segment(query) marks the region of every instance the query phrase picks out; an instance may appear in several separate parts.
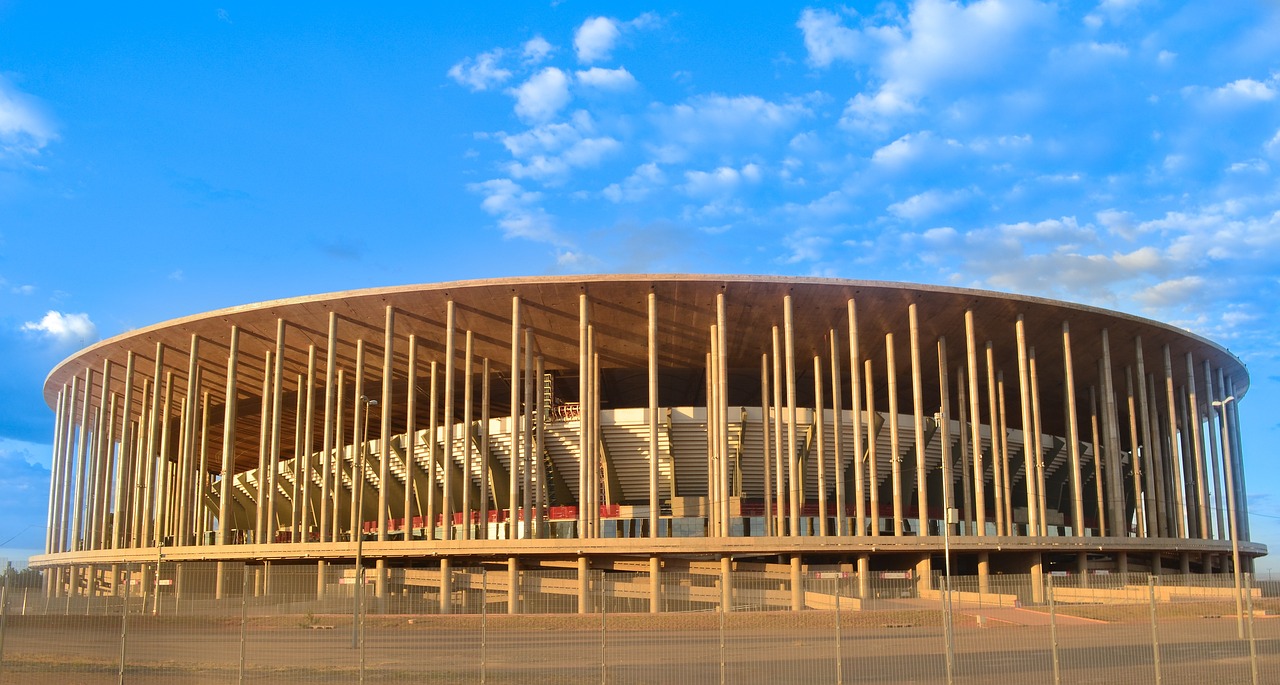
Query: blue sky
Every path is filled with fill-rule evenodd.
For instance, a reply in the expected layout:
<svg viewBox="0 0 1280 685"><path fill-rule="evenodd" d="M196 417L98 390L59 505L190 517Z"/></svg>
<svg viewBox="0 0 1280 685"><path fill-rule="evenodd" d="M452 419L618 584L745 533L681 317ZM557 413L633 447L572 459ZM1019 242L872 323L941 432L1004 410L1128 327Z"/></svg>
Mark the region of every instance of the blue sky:
<svg viewBox="0 0 1280 685"><path fill-rule="evenodd" d="M43 544L52 415L40 394L47 370L83 344L151 323L224 306L350 288L495 276L590 272L768 273L924 282L1011 291L1083 302L1169 321L1221 342L1247 362L1254 383L1241 407L1254 538L1280 549L1280 478L1268 452L1280 439L1280 356L1274 343L1280 282L1280 6L1273 2L1163 4L1144 0L851 3L611 3L605 15L597 4L407 3L377 9L319 3L265 8L256 3L78 4L0 0L0 433L0 555L19 560Z"/></svg>

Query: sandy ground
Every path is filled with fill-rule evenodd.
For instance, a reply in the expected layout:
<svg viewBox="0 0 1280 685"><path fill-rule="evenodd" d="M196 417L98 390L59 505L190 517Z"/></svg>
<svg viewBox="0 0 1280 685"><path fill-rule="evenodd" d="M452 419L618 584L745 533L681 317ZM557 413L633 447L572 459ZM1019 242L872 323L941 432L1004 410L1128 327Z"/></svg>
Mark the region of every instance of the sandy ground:
<svg viewBox="0 0 1280 685"><path fill-rule="evenodd" d="M364 682L374 683L788 683L945 683L946 643L938 611L843 613L838 640L833 612L684 614L661 615L623 614L600 615L484 616L370 616L366 621L363 649L353 647L350 615L254 616L242 626L239 617L128 617L125 680L130 683L239 683L243 630L244 683L358 683L363 660ZM1064 683L1155 683L1156 657L1151 626L1132 612L1118 622L1063 622L1054 630L1035 621L1020 623L988 613L980 626L974 614L956 615L954 674L956 683L1053 683L1055 636L1058 666ZM4 635L0 682L39 685L118 682L121 650L120 617L10 617ZM1234 618L1194 616L1163 617L1155 632L1162 683L1250 683L1250 642L1237 639ZM1254 622L1259 683L1280 682L1280 619L1260 618Z"/></svg>

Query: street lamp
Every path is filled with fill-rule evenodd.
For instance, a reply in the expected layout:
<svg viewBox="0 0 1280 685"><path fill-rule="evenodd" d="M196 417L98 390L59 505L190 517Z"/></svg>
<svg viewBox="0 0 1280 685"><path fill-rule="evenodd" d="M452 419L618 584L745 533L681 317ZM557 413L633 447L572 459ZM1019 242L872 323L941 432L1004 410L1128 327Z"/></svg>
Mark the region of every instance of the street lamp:
<svg viewBox="0 0 1280 685"><path fill-rule="evenodd" d="M352 533L356 536L356 554L355 558L352 649L358 648L360 637L360 616L365 577L362 556L363 538L363 518L362 507L364 476L365 470L364 463L368 447L368 428L370 408L377 406L378 401L362 395L359 400L364 409L363 431L359 437L362 446L354 454L356 475L353 479L353 503L356 513L356 526Z"/></svg>
<svg viewBox="0 0 1280 685"><path fill-rule="evenodd" d="M1236 508L1234 490L1233 460L1231 450L1230 423L1227 419L1227 404L1236 400L1235 396L1229 396L1222 400L1212 402L1213 407L1222 407L1221 415L1224 457L1224 466L1226 477L1229 522L1232 553L1233 578L1234 582L1237 617L1238 638L1244 639L1242 591Z"/></svg>

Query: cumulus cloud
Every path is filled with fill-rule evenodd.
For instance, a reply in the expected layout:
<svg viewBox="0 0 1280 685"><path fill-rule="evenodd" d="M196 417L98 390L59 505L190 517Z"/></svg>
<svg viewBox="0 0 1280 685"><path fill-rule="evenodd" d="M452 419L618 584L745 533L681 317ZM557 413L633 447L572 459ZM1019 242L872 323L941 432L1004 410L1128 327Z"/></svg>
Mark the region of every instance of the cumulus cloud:
<svg viewBox="0 0 1280 685"><path fill-rule="evenodd" d="M467 185L468 189L484 196L481 206L485 212L497 218L499 226L507 238L521 238L544 242L559 243L552 219L539 204L542 198L541 193L526 190L512 180L502 178Z"/></svg>
<svg viewBox="0 0 1280 685"><path fill-rule="evenodd" d="M876 150L872 156L872 162L885 168L894 169L904 168L922 159L936 157L946 152L959 150L963 147L959 142L952 139L943 139L928 131L905 134L896 140Z"/></svg>
<svg viewBox="0 0 1280 685"><path fill-rule="evenodd" d="M543 61L553 53L556 48L540 35L529 40L523 45L522 52L523 62L528 65L532 65L537 64Z"/></svg>
<svg viewBox="0 0 1280 685"><path fill-rule="evenodd" d="M569 121L541 124L521 133L512 135L499 134L499 138L515 160L506 165L513 178L530 178L549 183L561 183L572 169L594 166L607 157L621 150L622 143L612 137L597 134L595 123L588 112L580 110L572 114Z"/></svg>
<svg viewBox="0 0 1280 685"><path fill-rule="evenodd" d="M803 119L812 115L811 110L801 101L774 102L755 96L727 96L715 94L695 97L674 106L654 108L652 115L664 141L683 147L697 147L708 144L730 144L740 149L745 145L756 145L771 139L778 134L792 130Z"/></svg>
<svg viewBox="0 0 1280 685"><path fill-rule="evenodd" d="M1209 93L1209 98L1212 102L1230 105L1272 101L1276 96L1276 90L1274 86L1274 79L1266 82L1259 81L1249 78L1237 80L1215 89Z"/></svg>
<svg viewBox="0 0 1280 685"><path fill-rule="evenodd" d="M708 197L729 194L735 191L745 183L757 183L761 178L761 170L756 164L748 164L739 169L726 166L722 166L710 171L693 170L685 172L686 183L681 187L682 191L693 197Z"/></svg>
<svg viewBox="0 0 1280 685"><path fill-rule="evenodd" d="M571 99L569 88L569 76L559 68L547 67L536 73L523 83L509 91L516 99L515 111L518 116L528 121L539 122L549 120L568 104Z"/></svg>
<svg viewBox="0 0 1280 685"><path fill-rule="evenodd" d="M889 213L899 218L914 221L920 220L954 208L964 202L971 195L969 190L942 191L934 189L913 196L903 201L889 205L887 209Z"/></svg>
<svg viewBox="0 0 1280 685"><path fill-rule="evenodd" d="M574 38L575 51L579 62L585 64L608 60L620 38L627 32L648 28L656 25L659 21L657 15L647 13L629 21L621 21L615 18L599 16L587 18L575 31Z"/></svg>
<svg viewBox="0 0 1280 685"><path fill-rule="evenodd" d="M28 157L38 154L52 141L57 139L57 133L51 120L37 100L20 91L0 74L0 160L9 157Z"/></svg>
<svg viewBox="0 0 1280 685"><path fill-rule="evenodd" d="M21 325L21 331L35 334L53 341L58 344L70 344L75 343L86 344L97 340L97 329L87 313L64 313L51 310L38 322L27 322Z"/></svg>
<svg viewBox="0 0 1280 685"><path fill-rule="evenodd" d="M592 67L586 70L580 70L575 73L576 80L580 85L602 91L621 91L628 90L636 86L637 82L633 75L625 68L609 69L597 67Z"/></svg>
<svg viewBox="0 0 1280 685"><path fill-rule="evenodd" d="M465 58L450 68L447 75L461 85L465 86L474 92L484 91L502 84L511 78L513 72L498 65L503 56L504 50L496 49L488 52L481 53L473 58Z"/></svg>
<svg viewBox="0 0 1280 685"><path fill-rule="evenodd" d="M824 68L839 60L852 62L862 57L864 38L860 33L844 26L839 15L827 10L810 8L803 11L796 25L802 32L807 55L807 62L813 67Z"/></svg>
<svg viewBox="0 0 1280 685"><path fill-rule="evenodd" d="M649 162L636 168L633 173L621 182L611 184L605 187L602 193L605 198L614 203L627 202L636 202L644 199L654 190L666 184L666 176L657 163Z"/></svg>

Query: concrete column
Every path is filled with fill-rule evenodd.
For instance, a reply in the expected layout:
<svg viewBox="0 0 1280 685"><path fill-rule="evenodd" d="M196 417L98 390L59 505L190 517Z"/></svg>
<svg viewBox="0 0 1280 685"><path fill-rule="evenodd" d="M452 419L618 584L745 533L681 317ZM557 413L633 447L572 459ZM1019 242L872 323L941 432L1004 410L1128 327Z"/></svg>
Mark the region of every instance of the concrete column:
<svg viewBox="0 0 1280 685"><path fill-rule="evenodd" d="M84 373L84 383L81 389L81 416L77 450L74 482L71 493L72 499L68 548L71 551L79 551L82 547L83 538L81 531L83 512L85 506L84 499L86 463L88 456L89 436L91 432L90 421L94 371L89 367Z"/></svg>
<svg viewBox="0 0 1280 685"><path fill-rule="evenodd" d="M974 502L971 485L972 475L970 453L970 429L967 398L968 394L968 379L965 366L961 365L957 367L957 383L960 463L962 491L964 495L963 513L965 525L965 535L974 535Z"/></svg>
<svg viewBox="0 0 1280 685"><path fill-rule="evenodd" d="M576 576L577 584L577 613L584 614L590 613L589 568L589 563L587 557L580 555L577 559L577 572Z"/></svg>
<svg viewBox="0 0 1280 685"><path fill-rule="evenodd" d="M1195 375L1195 367L1193 355L1189 352L1185 355L1187 378L1187 402L1190 419L1189 433L1192 445L1192 454L1194 462L1196 488L1195 492L1196 498L1195 512L1199 535L1203 539L1210 539L1212 535L1208 513L1209 506L1204 453L1203 449L1202 418L1200 414Z"/></svg>
<svg viewBox="0 0 1280 685"><path fill-rule="evenodd" d="M521 613L520 609L519 594L520 596L518 558L514 556L508 558L507 568L508 576L508 614L514 615ZM580 568L581 570L584 558L580 557Z"/></svg>
<svg viewBox="0 0 1280 685"><path fill-rule="evenodd" d="M1145 462L1146 482L1146 510L1147 532L1149 537L1159 537L1167 534L1167 523L1163 511L1162 498L1157 484L1161 481L1159 465L1155 460L1152 449L1152 431L1147 394L1147 386L1141 337L1136 335L1135 340L1136 370L1136 383L1138 403L1137 410L1141 435L1142 457Z"/></svg>
<svg viewBox="0 0 1280 685"><path fill-rule="evenodd" d="M449 557L440 557L440 613L444 615L451 614L453 602L452 600L453 586L451 563Z"/></svg>
<svg viewBox="0 0 1280 685"><path fill-rule="evenodd" d="M1128 521L1124 500L1124 480L1122 471L1119 423L1108 330L1103 328L1101 335L1103 358L1100 362L1103 370L1102 387L1103 432L1105 449L1105 462L1110 503L1111 532L1112 536L1128 536ZM1135 443L1132 457L1136 460L1137 452Z"/></svg>
<svg viewBox="0 0 1280 685"><path fill-rule="evenodd" d="M920 556L915 566L915 573L918 592L933 589L932 578L932 571L931 554L925 553Z"/></svg>
<svg viewBox="0 0 1280 685"><path fill-rule="evenodd" d="M297 542L309 542L311 527L318 524L315 508L311 503L311 471L316 469L310 458L315 455L316 379L316 344L307 344L307 391L306 404L303 408L305 415L302 420L302 523ZM297 463L297 455L292 459Z"/></svg>
<svg viewBox="0 0 1280 685"><path fill-rule="evenodd" d="M453 540L453 504L451 491L453 487L454 441L455 434L454 415L455 391L455 360L456 306L451 298L446 305L445 358L443 405L443 427L442 482L440 502L443 519L443 540ZM513 455L513 475L515 460Z"/></svg>
<svg viewBox="0 0 1280 685"><path fill-rule="evenodd" d="M1035 439L1031 432L1030 390L1029 385L1028 356L1025 335L1025 325L1023 316L1019 313L1015 325L1018 355L1019 389L1021 420L1021 427L1023 438L1024 476L1028 514L1028 536L1038 535L1040 530L1036 500L1035 464L1040 460L1040 456L1036 451Z"/></svg>
<svg viewBox="0 0 1280 685"><path fill-rule="evenodd" d="M769 367L768 354L764 352L761 356L761 416L763 471L762 485L765 513L765 536L772 536L776 534L772 482L772 457L770 448L771 442L770 430L771 426L769 390Z"/></svg>
<svg viewBox="0 0 1280 685"><path fill-rule="evenodd" d="M222 457L220 476L220 488L217 543L220 546L228 544L228 533L231 526L230 515L232 474L234 474L234 452L237 392L237 376L239 345L239 329L232 325L228 354L224 402ZM127 375L126 386L126 395L130 394L132 378L132 354L130 354L129 363L130 370ZM130 400L126 398L123 414L124 420L128 421ZM118 486L116 518L120 518L120 490ZM218 573L219 586L222 581L222 573ZM216 595L221 598L220 592Z"/></svg>
<svg viewBox="0 0 1280 685"><path fill-rule="evenodd" d="M328 321L328 335L326 349L326 366L324 382L325 391L321 467L321 487L320 542L326 542L332 540L331 530L330 502L332 498L331 487L336 471L334 465L334 412L337 351L337 313L330 310Z"/></svg>
<svg viewBox="0 0 1280 685"><path fill-rule="evenodd" d="M785 471L783 456L784 452L783 447L784 432L783 427L784 416L782 371L783 359L779 328L775 324L772 328L772 381L774 416L773 414L774 460L774 503L776 507L773 534L779 536L787 535L790 529L786 526L787 514L783 512L786 506Z"/></svg>
<svg viewBox="0 0 1280 685"><path fill-rule="evenodd" d="M1106 507L1107 499L1104 489L1103 464L1102 454L1103 450L1100 435L1098 406L1095 386L1089 386L1089 407L1091 438L1092 459L1094 466L1094 474L1096 497L1096 511L1098 518L1098 535L1104 537L1108 536ZM1101 361L1099 361L1099 381L1102 376Z"/></svg>
<svg viewBox="0 0 1280 685"><path fill-rule="evenodd" d="M910 357L912 380L914 437L916 458L915 465L915 475L917 487L917 536L929 536L928 517L928 499L925 444L922 375L923 374L920 356L919 323L916 303L912 303L909 308Z"/></svg>
<svg viewBox="0 0 1280 685"><path fill-rule="evenodd" d="M1030 554L1030 572L1032 591L1032 603L1037 605L1045 603L1045 591L1043 562L1041 554L1036 551Z"/></svg>
<svg viewBox="0 0 1280 685"><path fill-rule="evenodd" d="M534 459L533 439L534 417L536 405L535 392L535 369L532 330L526 326L523 330L524 340L524 378L524 399L522 415L522 438L521 463L523 506L522 517L526 538L534 536L533 517L534 503L532 474Z"/></svg>
<svg viewBox="0 0 1280 685"><path fill-rule="evenodd" d="M1080 443L1078 431L1078 418L1069 325L1065 320L1062 325L1062 333L1064 360L1064 371L1067 412L1068 445L1071 462L1070 480L1072 489L1072 527L1074 536L1082 537L1086 535L1083 519L1083 494L1080 463Z"/></svg>
<svg viewBox="0 0 1280 685"><path fill-rule="evenodd" d="M388 521L390 509L388 482L391 478L391 415L395 333L395 309L388 305L385 309L383 352L383 360L380 379L381 389L380 407L378 504L377 521L378 541L386 541L388 536ZM377 583L384 583L384 574L379 570ZM378 592L379 597L383 597L383 592Z"/></svg>
<svg viewBox="0 0 1280 685"><path fill-rule="evenodd" d="M416 335L411 333L408 337L408 347L406 395L406 417L404 474L405 484L404 489L405 495L403 513L403 540L407 542L412 540L414 503L414 497L416 493L416 475L417 425L416 421L418 389L418 345ZM435 435L429 438L434 441Z"/></svg>
<svg viewBox="0 0 1280 685"><path fill-rule="evenodd" d="M588 338L589 316L587 293L583 292L579 297L579 438L578 465L579 478L578 489L578 538L587 538L588 478L589 463L588 458L588 450L590 442L588 419L589 397L589 365Z"/></svg>
<svg viewBox="0 0 1280 685"><path fill-rule="evenodd" d="M817 534L823 537L828 536L827 515L827 476L825 446L825 420L823 384L823 373L820 356L815 355L813 359L814 365L814 380L815 396L814 419L817 467L818 508L819 522Z"/></svg>
<svg viewBox="0 0 1280 685"><path fill-rule="evenodd" d="M350 506L350 539L354 541L364 534L363 492L367 467L366 460L368 435L365 430L365 414L369 409L365 401L365 342L361 337L356 344L356 359L354 371L354 389L352 401L352 425L351 456L352 460Z"/></svg>
<svg viewBox="0 0 1280 685"><path fill-rule="evenodd" d="M522 500L520 491L521 477L520 460L521 418L520 404L521 344L521 315L520 298L516 295L512 300L510 403L509 499L508 538L513 539L518 537L518 521L520 517L519 507ZM580 410L587 408L580 403Z"/></svg>
<svg viewBox="0 0 1280 685"><path fill-rule="evenodd" d="M429 438L427 475L425 480L427 488L425 517L427 521L426 536L428 540L435 540L438 505L437 498L437 475L440 452L440 442L438 412L439 403L438 362L432 360L429 371L430 381L428 434Z"/></svg>
<svg viewBox="0 0 1280 685"><path fill-rule="evenodd" d="M275 509L275 501L278 488L278 476L281 446L283 383L283 370L287 328L284 318L278 318L272 389L272 397L270 451L267 467L266 481L267 485L265 531L265 536L262 542L271 543L275 541L278 528L278 515Z"/></svg>
<svg viewBox="0 0 1280 685"><path fill-rule="evenodd" d="M729 475L730 466L728 442L728 359L725 295L723 290L716 297L717 312L716 339L716 358L717 411L719 424L717 435L720 458L718 471L720 499L720 536L729 536L730 518L729 498L732 494Z"/></svg>
<svg viewBox="0 0 1280 685"><path fill-rule="evenodd" d="M481 539L487 539L489 535L489 529L488 525L490 500L492 500L496 510L496 496L489 465L489 442L491 379L490 361L486 356L482 361L481 374L483 378L481 405L480 443L480 466L481 478L480 503Z"/></svg>
<svg viewBox="0 0 1280 685"><path fill-rule="evenodd" d="M657 319L656 296L652 288L647 297L648 312L647 327L647 342L648 438L649 473L648 492L649 520L650 537L657 538L660 518L659 493L659 452L658 418L659 404L657 354ZM658 569L657 558L650 558L650 575L653 588L651 595L651 611L656 612L659 602L657 573ZM772 515L768 510L769 481L767 435L764 440L766 457L764 484L766 499L766 521ZM763 420L767 422L767 413Z"/></svg>
<svg viewBox="0 0 1280 685"><path fill-rule="evenodd" d="M650 556L649 564L650 598L649 607L650 613L660 613L662 605L661 562L658 556Z"/></svg>
<svg viewBox="0 0 1280 685"><path fill-rule="evenodd" d="M464 395L463 412L463 465L461 481L462 491L463 532L462 540L472 540L472 519L473 503L471 499L471 475L473 468L473 446L471 437L473 426L473 352L474 339L473 331L467 330L465 334L464 345L463 386Z"/></svg>
<svg viewBox="0 0 1280 685"><path fill-rule="evenodd" d="M784 327L787 409L787 437L786 442L789 485L789 508L790 536L800 536L800 498L802 479L802 474L798 473L798 463L796 451L796 400L795 359L792 302L790 294L784 296ZM793 576L798 575L799 558L793 558ZM793 610L800 610L794 605ZM795 600L793 589L793 606Z"/></svg>
<svg viewBox="0 0 1280 685"><path fill-rule="evenodd" d="M1216 539L1221 540L1228 539L1227 529L1224 522L1224 514L1222 480L1219 464L1220 456L1217 433L1218 419L1218 410L1213 403L1215 395L1214 391L1213 378L1209 361L1205 360L1203 364L1203 370L1205 385L1208 426L1207 432L1209 440L1209 447L1208 458L1212 468L1214 506Z"/></svg>
<svg viewBox="0 0 1280 685"><path fill-rule="evenodd" d="M859 598L865 601L871 599L869 562L870 556L864 553L858 555L857 560L858 590Z"/></svg>
<svg viewBox="0 0 1280 685"><path fill-rule="evenodd" d="M196 334L192 334L190 340L188 365L186 383L182 463L179 478L181 484L178 533L179 544L184 545L192 544L194 535L194 513L199 504L199 500L194 500L192 493L198 489L199 482L196 477L196 456L197 402L200 396L200 378L199 353L200 337ZM109 370L104 380L104 401L106 387L109 383Z"/></svg>
<svg viewBox="0 0 1280 685"><path fill-rule="evenodd" d="M341 522L339 514L342 494L342 474L348 471L344 463L344 453L350 449L346 446L344 423L344 407L346 406L345 371L339 368L336 377L337 386L334 410L334 451L330 456L332 464L331 506L332 510L330 518L331 525L330 540L336 541L340 538ZM354 474L354 458L350 473Z"/></svg>
<svg viewBox="0 0 1280 685"><path fill-rule="evenodd" d="M1167 345L1163 345L1162 350L1164 369L1166 412L1165 429L1170 450L1168 455L1173 495L1176 535L1181 538L1189 538L1188 529L1190 510L1184 496L1182 461L1179 457L1177 446L1177 430L1176 419L1177 413L1170 351Z"/></svg>
<svg viewBox="0 0 1280 685"><path fill-rule="evenodd" d="M967 362L967 372L969 396L969 410L971 425L973 492L975 504L976 526L976 534L982 536L987 535L986 524L985 470L983 458L980 428L981 427L979 393L979 380L973 310L966 310L965 315Z"/></svg>
<svg viewBox="0 0 1280 685"><path fill-rule="evenodd" d="M881 527L877 454L877 432L875 428L875 420L877 416L874 400L874 378L872 360L866 359L863 366L865 382L863 388L865 395L867 418L867 447L866 451L867 471L866 485L869 497L868 521L872 537L879 537Z"/></svg>
<svg viewBox="0 0 1280 685"><path fill-rule="evenodd" d="M546 454L545 443L547 431L546 420L549 409L546 405L546 393L540 390L536 395L534 417L537 428L532 449L536 482L536 491L534 511L534 519L536 523L535 536L541 538L548 538L548 513L546 509L549 505L549 498L546 468ZM545 358L539 354L534 361L535 377L539 379L539 388L545 381ZM533 349L532 339L529 339L529 350Z"/></svg>
<svg viewBox="0 0 1280 685"><path fill-rule="evenodd" d="M1031 401L1033 436L1035 443L1035 452L1037 456L1035 473L1036 489L1038 499L1037 506L1039 510L1038 517L1040 525L1040 535L1047 535L1047 495L1045 488L1043 433L1041 426L1041 415L1037 366L1035 348L1031 347L1028 352L1029 367L1031 387Z"/></svg>
<svg viewBox="0 0 1280 685"><path fill-rule="evenodd" d="M260 544L265 541L269 541L266 533L268 529L266 500L273 495L269 489L269 450L271 414L271 404L274 350L266 350L264 358L263 382L261 396L258 466L256 473L257 491L255 513L254 544Z"/></svg>
<svg viewBox="0 0 1280 685"><path fill-rule="evenodd" d="M732 561L730 556L725 555L720 557L720 585L721 589L720 608L722 612L728 613L733 611Z"/></svg>
<svg viewBox="0 0 1280 685"><path fill-rule="evenodd" d="M798 555L791 555L790 560L791 611L798 612L804 610L804 591L802 573L801 557Z"/></svg>
<svg viewBox="0 0 1280 685"><path fill-rule="evenodd" d="M836 523L836 536L848 535L843 453L843 422L842 389L838 333L833 327L830 331L830 357L832 386L834 467L833 476L835 493Z"/></svg>
<svg viewBox="0 0 1280 685"><path fill-rule="evenodd" d="M57 476L61 455L63 428L67 414L65 401L66 389L65 383L63 388L58 391L55 410L55 424L51 462L51 472L46 521L46 541L44 549L46 555L58 551L55 546L56 500L60 494L58 488L59 484ZM50 594L53 586L52 580L53 574L45 572L46 594Z"/></svg>
<svg viewBox="0 0 1280 685"><path fill-rule="evenodd" d="M1013 498L1010 459L1009 432L1006 401L1006 389L1003 372L999 370L996 375L996 381L998 397L999 433L1001 440L1001 455L1000 459L1004 496L1006 535L1015 535L1015 527L1013 513Z"/></svg>
<svg viewBox="0 0 1280 685"><path fill-rule="evenodd" d="M991 439L991 466L993 477L994 500L997 536L1010 534L1008 520L1005 516L1005 503L1007 495L1007 486L1004 479L1004 470L1002 466L1002 443L1004 436L999 426L998 399L996 388L994 350L992 342L988 340L985 344L985 357L987 384L989 428Z"/></svg>
<svg viewBox="0 0 1280 685"><path fill-rule="evenodd" d="M855 299L847 299L847 311L849 334L849 354L851 374L851 408L853 427L853 450L854 460L850 467L856 469L853 483L855 506L854 535L864 535L866 531L865 483L864 478L865 467L863 466L864 452L862 420L862 387L861 370L862 366L859 349L859 336ZM872 424L868 418L868 427Z"/></svg>
<svg viewBox="0 0 1280 685"><path fill-rule="evenodd" d="M890 434L890 456L894 536L904 535L904 515L902 498L901 467L902 455L899 432L899 407L897 391L895 353L893 334L888 332L885 337L886 359L889 409L888 413Z"/></svg>
<svg viewBox="0 0 1280 685"><path fill-rule="evenodd" d="M977 566L979 586L979 592L985 594L990 592L989 580L990 578L990 563L989 552L985 551L978 552L978 566Z"/></svg>
<svg viewBox="0 0 1280 685"><path fill-rule="evenodd" d="M948 513L954 506L953 461L952 463L950 424L951 417L950 408L950 394L946 342L945 337L938 337L937 344L939 391L940 403L938 417L942 482L943 512L942 523L946 530L946 535L956 535L955 525L950 523ZM963 434L963 425L960 430Z"/></svg>

